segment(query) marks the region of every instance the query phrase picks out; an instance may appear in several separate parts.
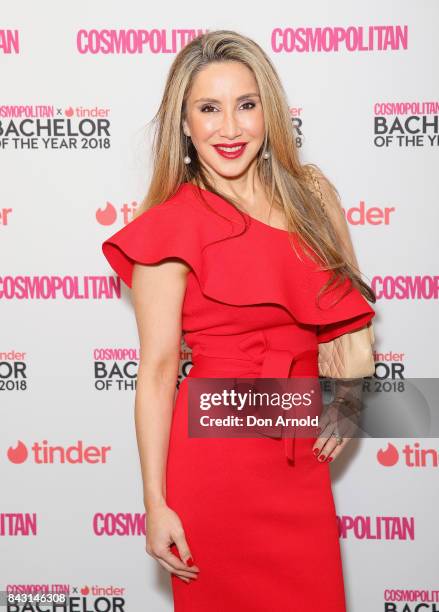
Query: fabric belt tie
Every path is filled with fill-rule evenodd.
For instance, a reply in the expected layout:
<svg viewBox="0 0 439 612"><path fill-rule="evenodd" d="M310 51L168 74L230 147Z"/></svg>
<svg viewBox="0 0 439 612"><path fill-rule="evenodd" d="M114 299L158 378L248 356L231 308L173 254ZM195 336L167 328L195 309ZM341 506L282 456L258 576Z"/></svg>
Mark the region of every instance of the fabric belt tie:
<svg viewBox="0 0 439 612"><path fill-rule="evenodd" d="M293 349L283 349L270 347L263 332L256 332L235 343L234 347L239 349L240 353L239 357L231 351L227 354L221 355L209 355L193 351L194 367L201 370L214 368L216 372L224 370L225 363L233 374L224 375L224 377L240 378L239 368L242 368L243 377L272 378L294 378L289 374L295 363L305 362L305 366L310 363L312 369L317 362L318 350L314 349L303 350L298 352ZM286 436L287 428L283 425L268 427L255 424L254 429L261 435L278 439L283 437L283 443L285 456L291 463L295 465L295 428ZM221 350L227 350L227 342L221 336ZM241 357L242 353L246 354L250 359L244 361ZM217 373L212 377L222 377ZM229 336L227 340L233 337Z"/></svg>

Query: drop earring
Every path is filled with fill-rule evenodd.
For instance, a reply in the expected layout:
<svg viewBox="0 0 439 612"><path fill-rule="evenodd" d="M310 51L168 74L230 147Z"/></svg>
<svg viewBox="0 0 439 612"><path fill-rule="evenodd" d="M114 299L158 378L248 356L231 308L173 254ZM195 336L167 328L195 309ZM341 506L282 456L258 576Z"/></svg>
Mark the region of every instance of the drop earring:
<svg viewBox="0 0 439 612"><path fill-rule="evenodd" d="M271 155L269 151L265 151L263 154L263 158L266 160L268 160L269 159Z"/></svg>
<svg viewBox="0 0 439 612"><path fill-rule="evenodd" d="M188 154L188 139L187 135L185 135L186 153L186 155L183 160L186 165L190 164L192 160L191 159Z"/></svg>

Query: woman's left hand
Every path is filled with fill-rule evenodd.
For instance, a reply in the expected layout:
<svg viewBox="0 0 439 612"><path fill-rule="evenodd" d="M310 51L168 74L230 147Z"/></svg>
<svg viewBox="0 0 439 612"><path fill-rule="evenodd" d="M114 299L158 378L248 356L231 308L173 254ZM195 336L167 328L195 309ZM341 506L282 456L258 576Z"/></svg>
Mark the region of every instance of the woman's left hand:
<svg viewBox="0 0 439 612"><path fill-rule="evenodd" d="M359 411L351 411L347 414L348 409L344 408L345 414L340 408L340 403L337 401L332 401L325 409L319 420L320 426L320 434L313 445L312 450L317 460L321 462L325 461L330 462L338 457L352 439L353 438L348 436L356 430L356 422Z"/></svg>

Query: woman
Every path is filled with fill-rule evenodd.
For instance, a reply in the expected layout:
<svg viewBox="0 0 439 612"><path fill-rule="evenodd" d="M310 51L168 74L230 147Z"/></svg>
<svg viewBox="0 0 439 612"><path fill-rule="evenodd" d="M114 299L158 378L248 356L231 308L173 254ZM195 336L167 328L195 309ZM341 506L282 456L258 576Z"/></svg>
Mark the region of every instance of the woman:
<svg viewBox="0 0 439 612"><path fill-rule="evenodd" d="M271 61L255 42L233 31L213 31L195 39L174 58L156 119L158 127L154 141L154 168L149 191L136 218L103 243L103 252L113 268L131 289L141 348L136 396L135 417L147 518L147 550L171 575L176 612L220 611L259 612L314 609L341 612L345 609L342 567L328 462L340 454L348 440L338 444L334 437L289 439L262 435L249 438L197 438L188 436L188 379L195 377L318 377L318 344L365 326L375 314L365 299L375 301L371 288L361 280L342 210L333 187L315 165L300 165L286 97ZM174 399L182 332L192 352L193 366ZM322 210L319 188L327 210Z"/></svg>

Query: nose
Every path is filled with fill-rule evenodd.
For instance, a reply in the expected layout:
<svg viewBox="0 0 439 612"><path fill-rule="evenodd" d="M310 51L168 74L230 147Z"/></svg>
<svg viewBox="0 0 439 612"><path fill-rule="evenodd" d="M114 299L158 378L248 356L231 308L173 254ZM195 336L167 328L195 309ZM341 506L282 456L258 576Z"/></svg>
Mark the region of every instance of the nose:
<svg viewBox="0 0 439 612"><path fill-rule="evenodd" d="M222 120L219 133L220 136L226 138L231 139L235 138L241 134L242 132L241 128L233 110L225 110L222 114Z"/></svg>

